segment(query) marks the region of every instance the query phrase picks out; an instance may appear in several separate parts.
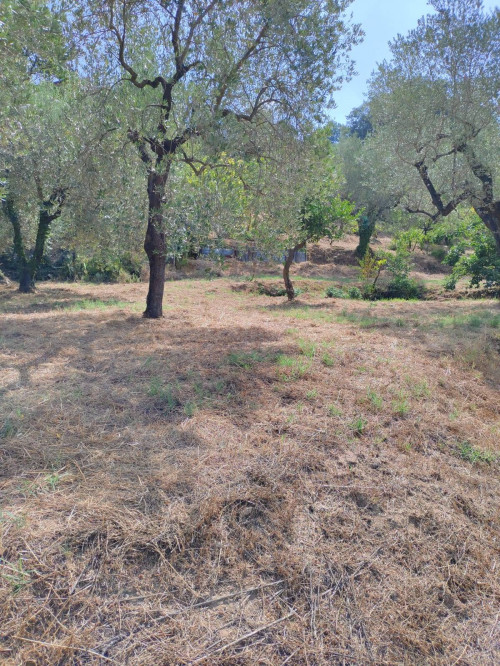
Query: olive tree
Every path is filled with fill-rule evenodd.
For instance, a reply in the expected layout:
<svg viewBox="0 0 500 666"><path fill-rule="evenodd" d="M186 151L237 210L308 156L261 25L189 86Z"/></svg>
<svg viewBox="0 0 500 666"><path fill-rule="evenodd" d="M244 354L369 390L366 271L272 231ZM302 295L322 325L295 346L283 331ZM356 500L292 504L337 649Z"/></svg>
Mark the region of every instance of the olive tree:
<svg viewBox="0 0 500 666"><path fill-rule="evenodd" d="M97 215L103 203L96 198L102 191L100 160L109 157L109 148L103 149L102 142L113 128L98 116L94 96L89 96L78 77L71 77L59 86L48 80L32 85L25 103L13 105L0 148L0 172L3 192L0 213L3 225L11 225L14 251L17 260L20 291L26 293L34 291L36 276L45 252L47 242L54 226L64 213L67 221L77 219L84 225L92 215Z"/></svg>
<svg viewBox="0 0 500 666"><path fill-rule="evenodd" d="M28 292L33 289L36 270L41 260L48 231L53 220L58 217L65 200L65 190L57 185L45 191L40 175L43 166L30 151L29 125L29 116L35 117L38 124L40 110L33 97L43 88L47 81L60 82L65 73L64 66L68 56L61 29L60 16L43 1L23 2L19 0L8 0L0 6L0 119L2 123L2 132L0 136L0 184L1 210L3 214L2 226L10 223L20 271L20 291ZM38 225L34 249L30 257L26 250L23 239L21 219L16 200L18 193L26 198L25 186L28 172L34 176L33 183L38 201ZM37 143L42 137L31 136ZM19 186L16 194L16 181ZM21 186L20 179L25 181Z"/></svg>
<svg viewBox="0 0 500 666"><path fill-rule="evenodd" d="M388 189L386 178L382 187L380 182L381 156L371 141L369 131L362 138L357 132L348 134L344 132L336 148L336 153L341 165L344 178L343 195L355 203L358 223L359 242L355 250L355 255L361 260L370 251L369 244L375 230L376 222L389 212L397 203L397 190L393 187Z"/></svg>
<svg viewBox="0 0 500 666"><path fill-rule="evenodd" d="M148 216L144 247L150 264L150 278L145 317L161 318L166 255L168 245L165 201L169 198L168 189L178 163L183 162L199 173L217 163L220 151L240 157L257 156L264 152L260 142L261 131L268 135L271 127L278 137L281 125L292 126L300 133L304 121L316 121L332 93L353 70L347 52L361 37L359 26L350 25L344 13L352 0L107 0L87 3L93 13L89 24L87 12L75 13L75 30L86 30L89 68L102 63L101 79L109 87L120 81L136 90L128 108L127 133L144 165L147 180Z"/></svg>
<svg viewBox="0 0 500 666"><path fill-rule="evenodd" d="M406 36L400 36L391 44L392 60L381 64L371 83L369 104L374 131L369 140L381 156L375 175L382 189L394 188L401 204L410 213L426 218L425 228L429 229L441 218L447 217L464 202L470 204L494 237L497 249L500 254L500 212L499 173L500 141L498 117L498 105L500 86L500 11L484 12L481 0L429 0L436 12L420 19L418 26Z"/></svg>

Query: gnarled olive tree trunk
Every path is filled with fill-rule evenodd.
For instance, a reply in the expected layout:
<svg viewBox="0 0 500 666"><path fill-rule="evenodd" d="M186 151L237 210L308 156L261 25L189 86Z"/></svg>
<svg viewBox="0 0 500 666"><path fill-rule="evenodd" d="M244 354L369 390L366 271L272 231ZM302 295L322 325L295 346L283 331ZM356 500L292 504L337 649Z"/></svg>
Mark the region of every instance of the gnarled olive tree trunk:
<svg viewBox="0 0 500 666"><path fill-rule="evenodd" d="M500 201L494 201L488 205L475 207L475 211L485 225L492 233L495 243L498 255L500 256Z"/></svg>
<svg viewBox="0 0 500 666"><path fill-rule="evenodd" d="M148 294L146 304L146 309L142 315L146 318L161 318L163 314L162 306L165 280L166 258L166 243L161 208L164 200L169 170L168 165L166 171L160 174L153 169L148 172L148 222L144 246L145 251L148 257L150 269Z"/></svg>

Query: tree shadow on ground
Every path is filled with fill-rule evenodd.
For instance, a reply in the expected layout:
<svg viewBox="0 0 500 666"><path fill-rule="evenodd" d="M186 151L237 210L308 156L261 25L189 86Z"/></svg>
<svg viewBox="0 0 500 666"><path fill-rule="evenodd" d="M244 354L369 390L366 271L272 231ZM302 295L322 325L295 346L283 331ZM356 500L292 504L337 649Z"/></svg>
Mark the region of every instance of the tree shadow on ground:
<svg viewBox="0 0 500 666"><path fill-rule="evenodd" d="M75 293L75 289L67 288L53 288L46 290L37 290L36 295L36 300L33 300L32 295L22 294L18 291L13 289L3 289L0 293L0 314L35 314L67 309L80 310L85 310L117 306L126 307L128 303L112 298L102 298L96 297L95 293L83 292ZM130 305L134 305L131 301Z"/></svg>
<svg viewBox="0 0 500 666"><path fill-rule="evenodd" d="M64 451L64 460L70 460L73 450L78 459L91 449L107 451L107 440L112 450L116 446L129 458L140 431L151 429L151 440L157 443L157 433L174 428L196 416L215 414L243 429L262 402L262 393L276 377L275 358L286 349L281 337L258 326L228 326L218 329L178 325L178 321L151 322L134 316L117 318L115 311L62 312L55 318L50 314L38 316L26 325L26 321L11 321L2 338L1 348L4 353L4 381L0 383L0 391L4 404L4 423L10 422L9 434L16 434L3 440L3 478L39 468L41 459L57 457L57 451ZM59 441L63 432L65 441Z"/></svg>

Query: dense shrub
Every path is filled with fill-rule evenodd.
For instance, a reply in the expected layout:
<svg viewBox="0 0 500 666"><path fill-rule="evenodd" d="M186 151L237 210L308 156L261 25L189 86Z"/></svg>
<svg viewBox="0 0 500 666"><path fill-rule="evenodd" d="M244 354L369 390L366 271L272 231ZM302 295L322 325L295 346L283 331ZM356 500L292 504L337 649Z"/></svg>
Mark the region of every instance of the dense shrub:
<svg viewBox="0 0 500 666"><path fill-rule="evenodd" d="M486 242L480 243L476 243L475 250L472 254L459 257L454 266L452 274L448 277L445 283L445 289L454 289L458 280L463 277L470 277L470 286L479 286L483 284L487 287L493 287L500 286L500 258L497 253L493 239L485 238Z"/></svg>
<svg viewBox="0 0 500 666"><path fill-rule="evenodd" d="M327 288L325 293L326 297L331 298L347 298L346 294L342 289L335 286L331 286Z"/></svg>
<svg viewBox="0 0 500 666"><path fill-rule="evenodd" d="M349 288L348 293L348 297L352 299L362 299L363 295L361 291L358 287L354 286L353 286Z"/></svg>
<svg viewBox="0 0 500 666"><path fill-rule="evenodd" d="M142 265L142 261L140 257L129 252L121 256L120 259L121 268L129 274L133 278L139 279L141 275Z"/></svg>
<svg viewBox="0 0 500 666"><path fill-rule="evenodd" d="M408 300L413 299L421 299L424 294L424 288L422 284L413 279L406 276L395 276L383 290L380 290L380 298L400 298Z"/></svg>
<svg viewBox="0 0 500 666"><path fill-rule="evenodd" d="M86 264L85 279L95 282L117 282L120 274L121 266L119 259L103 255L100 256L94 256L87 261Z"/></svg>

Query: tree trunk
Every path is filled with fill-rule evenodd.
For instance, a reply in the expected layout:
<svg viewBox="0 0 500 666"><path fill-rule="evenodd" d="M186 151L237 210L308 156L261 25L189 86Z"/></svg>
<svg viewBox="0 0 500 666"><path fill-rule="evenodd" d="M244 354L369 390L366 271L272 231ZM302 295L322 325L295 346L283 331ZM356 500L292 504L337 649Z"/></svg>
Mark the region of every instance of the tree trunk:
<svg viewBox="0 0 500 666"><path fill-rule="evenodd" d="M13 229L13 242L15 254L17 258L17 262L19 277L19 291L22 293L31 293L34 289L34 281L29 268L29 264L24 247L24 243L22 237L20 221L12 199L8 195L2 202L5 213L12 225Z"/></svg>
<svg viewBox="0 0 500 666"><path fill-rule="evenodd" d="M34 292L36 288L35 281L37 273L43 258L46 241L49 235L51 222L58 216L58 213L50 214L46 207L41 207L39 213L39 218L35 246L32 257L21 266L19 280L19 291L22 293L30 293Z"/></svg>
<svg viewBox="0 0 500 666"><path fill-rule="evenodd" d="M142 317L155 319L163 317L162 305L165 279L166 259L166 247L161 208L164 197L169 168L161 175L152 169L148 176L148 223L144 247L146 253L148 257L150 269L149 284L146 307Z"/></svg>
<svg viewBox="0 0 500 666"><path fill-rule="evenodd" d="M375 220L363 214L358 221L359 239L359 243L355 251L356 256L361 259L365 257L367 251L370 251L369 244L375 228Z"/></svg>
<svg viewBox="0 0 500 666"><path fill-rule="evenodd" d="M19 293L31 293L35 291L35 278L43 257L47 238L49 234L52 221L59 217L64 200L64 192L60 190L55 190L50 198L40 204L36 240L32 257L28 259L24 245L19 217L11 199L7 198L4 202L4 209L12 224L14 235L14 248L17 258L19 274ZM53 212L50 212L51 207Z"/></svg>
<svg viewBox="0 0 500 666"><path fill-rule="evenodd" d="M19 289L18 289L20 293L33 293L35 290L35 275L33 274L31 265L29 263L19 268Z"/></svg>
<svg viewBox="0 0 500 666"><path fill-rule="evenodd" d="M293 301L295 297L295 293L294 289L293 284L290 278L290 269L293 262L295 253L305 247L306 243L304 242L298 244L293 248L288 250L286 256L284 264L283 272L283 276L287 297L289 301Z"/></svg>
<svg viewBox="0 0 500 666"><path fill-rule="evenodd" d="M483 222L493 235L495 242L498 256L500 253L500 201L497 201L488 206L480 207L475 208L476 212Z"/></svg>

